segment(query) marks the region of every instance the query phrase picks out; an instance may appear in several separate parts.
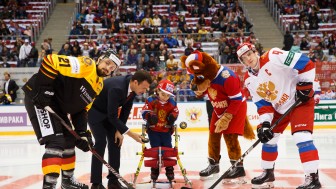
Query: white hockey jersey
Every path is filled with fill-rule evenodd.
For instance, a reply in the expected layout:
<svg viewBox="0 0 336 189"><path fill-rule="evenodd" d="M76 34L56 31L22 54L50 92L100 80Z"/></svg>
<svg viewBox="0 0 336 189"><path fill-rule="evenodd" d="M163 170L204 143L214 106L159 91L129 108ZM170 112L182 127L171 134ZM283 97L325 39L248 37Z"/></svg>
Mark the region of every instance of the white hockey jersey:
<svg viewBox="0 0 336 189"><path fill-rule="evenodd" d="M260 123L267 121L272 122L273 116L275 111L281 114L285 113L295 101L296 85L299 82L313 82L315 77L315 64L305 55L301 53L296 53L289 51L284 51L278 48L273 48L260 57L260 67L259 72L255 75L249 72L246 72L245 77L245 85L251 94L253 102L256 104L259 116Z"/></svg>

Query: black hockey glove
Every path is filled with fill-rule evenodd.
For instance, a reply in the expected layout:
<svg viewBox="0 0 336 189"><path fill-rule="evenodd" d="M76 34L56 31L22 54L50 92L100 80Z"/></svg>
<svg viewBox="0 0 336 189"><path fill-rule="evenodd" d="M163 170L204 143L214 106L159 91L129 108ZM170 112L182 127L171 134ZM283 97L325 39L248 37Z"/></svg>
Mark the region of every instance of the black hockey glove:
<svg viewBox="0 0 336 189"><path fill-rule="evenodd" d="M169 114L167 117L167 125L172 126L173 126L177 118L172 114Z"/></svg>
<svg viewBox="0 0 336 189"><path fill-rule="evenodd" d="M76 147L80 149L85 152L89 151L91 149L89 148L93 146L92 136L90 131L88 129L87 131L83 131L77 132L76 130L77 134L81 137L81 139L77 139L75 143Z"/></svg>
<svg viewBox="0 0 336 189"><path fill-rule="evenodd" d="M315 95L314 94L313 86L312 82L299 82L296 87L296 100L300 100L302 102L306 102Z"/></svg>
<svg viewBox="0 0 336 189"><path fill-rule="evenodd" d="M149 125L156 125L158 122L158 118L156 114L152 113L148 113L147 122L148 120Z"/></svg>
<svg viewBox="0 0 336 189"><path fill-rule="evenodd" d="M38 92L37 93L32 99L33 102L36 107L40 109L44 109L46 106L50 106L52 102L52 99L54 95L54 91L52 87L40 87Z"/></svg>
<svg viewBox="0 0 336 189"><path fill-rule="evenodd" d="M261 143L265 143L269 141L273 138L274 134L272 130L269 128L271 127L270 122L269 122L266 121L261 124L261 127L257 128L257 135L261 142Z"/></svg>

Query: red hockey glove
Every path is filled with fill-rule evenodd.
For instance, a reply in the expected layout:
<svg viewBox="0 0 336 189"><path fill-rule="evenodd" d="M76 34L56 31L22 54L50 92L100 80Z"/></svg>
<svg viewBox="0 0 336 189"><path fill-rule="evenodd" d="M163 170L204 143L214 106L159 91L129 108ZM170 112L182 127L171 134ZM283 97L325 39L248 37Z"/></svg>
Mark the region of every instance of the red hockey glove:
<svg viewBox="0 0 336 189"><path fill-rule="evenodd" d="M296 100L301 100L301 102L306 102L311 98L313 97L314 93L313 86L312 82L299 82L296 87Z"/></svg>

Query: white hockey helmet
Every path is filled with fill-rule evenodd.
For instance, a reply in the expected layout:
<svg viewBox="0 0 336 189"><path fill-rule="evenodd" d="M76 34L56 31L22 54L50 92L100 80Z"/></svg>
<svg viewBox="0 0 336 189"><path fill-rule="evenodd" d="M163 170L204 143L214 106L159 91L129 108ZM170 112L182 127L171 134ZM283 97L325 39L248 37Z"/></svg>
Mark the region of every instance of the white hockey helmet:
<svg viewBox="0 0 336 189"><path fill-rule="evenodd" d="M121 65L121 61L118 56L116 52L112 49L110 48L108 49L104 52L102 54L102 59L107 58L111 60L119 67Z"/></svg>
<svg viewBox="0 0 336 189"><path fill-rule="evenodd" d="M255 53L256 49L254 45L250 43L244 42L245 43L241 43L237 48L237 53L236 51L239 60L242 64L244 62L241 60L241 56L243 55L250 50L254 51Z"/></svg>

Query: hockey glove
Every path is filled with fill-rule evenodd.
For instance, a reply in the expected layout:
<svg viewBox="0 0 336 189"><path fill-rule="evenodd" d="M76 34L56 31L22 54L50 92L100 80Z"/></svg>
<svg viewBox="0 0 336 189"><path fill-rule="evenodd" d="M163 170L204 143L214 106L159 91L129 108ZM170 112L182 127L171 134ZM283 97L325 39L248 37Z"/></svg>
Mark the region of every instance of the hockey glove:
<svg viewBox="0 0 336 189"><path fill-rule="evenodd" d="M80 149L85 152L89 151L90 149L93 145L92 136L90 131L88 130L86 131L81 131L77 133L81 138L82 139L77 139L75 143L76 147Z"/></svg>
<svg viewBox="0 0 336 189"><path fill-rule="evenodd" d="M49 106L51 105L53 96L54 96L54 92L52 87L40 87L38 92L37 93L32 99L33 102L36 107L40 109L44 109L44 107Z"/></svg>
<svg viewBox="0 0 336 189"><path fill-rule="evenodd" d="M233 115L229 113L224 113L222 117L218 120L217 120L215 124L216 128L215 129L215 133L219 133L222 132L222 131L227 129L231 120L233 117Z"/></svg>
<svg viewBox="0 0 336 189"><path fill-rule="evenodd" d="M167 117L167 125L172 126L173 126L177 118L172 114L169 114Z"/></svg>
<svg viewBox="0 0 336 189"><path fill-rule="evenodd" d="M313 97L314 93L313 86L312 82L299 82L296 87L296 100L300 100L302 102L306 102L311 98Z"/></svg>
<svg viewBox="0 0 336 189"><path fill-rule="evenodd" d="M266 143L272 139L274 135L273 131L269 128L271 127L270 122L266 121L262 123L260 127L257 128L257 135L261 142L262 143Z"/></svg>
<svg viewBox="0 0 336 189"><path fill-rule="evenodd" d="M156 125L158 122L158 118L156 114L152 113L148 113L147 120L150 126L151 125Z"/></svg>

